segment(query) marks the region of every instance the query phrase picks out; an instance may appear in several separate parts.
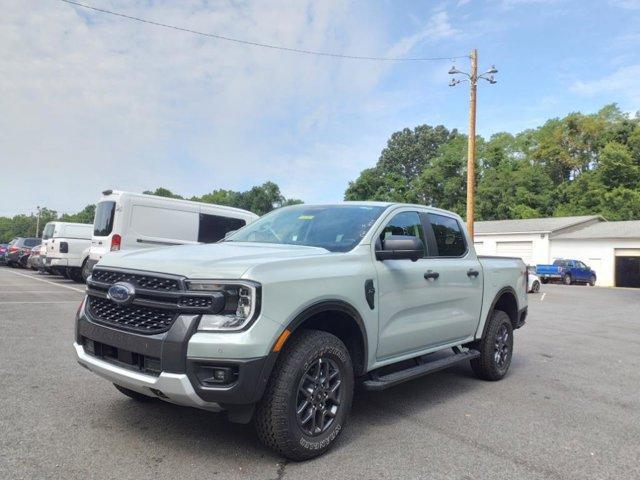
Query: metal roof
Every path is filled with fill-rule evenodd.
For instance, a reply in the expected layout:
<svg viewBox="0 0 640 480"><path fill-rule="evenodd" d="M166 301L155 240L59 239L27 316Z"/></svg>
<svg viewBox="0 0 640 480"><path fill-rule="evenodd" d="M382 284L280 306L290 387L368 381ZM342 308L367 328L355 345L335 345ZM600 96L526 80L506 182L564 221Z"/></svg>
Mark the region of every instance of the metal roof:
<svg viewBox="0 0 640 480"><path fill-rule="evenodd" d="M474 231L475 235L501 234L518 233L550 233L567 228L579 225L583 223L597 221L604 221L604 218L598 215L593 215L589 216L559 217L508 220L480 221L474 223Z"/></svg>
<svg viewBox="0 0 640 480"><path fill-rule="evenodd" d="M595 223L574 231L558 234L553 239L588 239L611 238L633 238L640 239L640 220L634 220L630 221L619 221Z"/></svg>

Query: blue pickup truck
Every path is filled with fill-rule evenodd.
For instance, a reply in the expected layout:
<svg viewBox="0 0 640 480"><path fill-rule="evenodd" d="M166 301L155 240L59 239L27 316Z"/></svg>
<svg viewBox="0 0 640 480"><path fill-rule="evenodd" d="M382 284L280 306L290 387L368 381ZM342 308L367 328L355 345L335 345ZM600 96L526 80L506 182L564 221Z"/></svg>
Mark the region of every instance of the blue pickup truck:
<svg viewBox="0 0 640 480"><path fill-rule="evenodd" d="M566 285L578 283L594 286L596 282L596 272L579 260L563 259L559 259L554 261L551 265L540 264L536 266L536 273L540 278L542 283L547 283L551 281L560 281Z"/></svg>

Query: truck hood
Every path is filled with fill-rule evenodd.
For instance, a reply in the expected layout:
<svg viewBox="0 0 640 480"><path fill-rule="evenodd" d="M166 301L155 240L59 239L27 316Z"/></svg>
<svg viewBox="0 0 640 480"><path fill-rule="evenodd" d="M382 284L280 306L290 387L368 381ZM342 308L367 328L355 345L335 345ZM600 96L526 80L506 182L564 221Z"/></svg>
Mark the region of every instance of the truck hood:
<svg viewBox="0 0 640 480"><path fill-rule="evenodd" d="M248 269L257 265L304 257L324 255L331 253L325 249L316 247L243 242L224 242L213 244L189 245L107 253L95 267L110 267L179 275L189 278L200 278L235 279L240 278Z"/></svg>

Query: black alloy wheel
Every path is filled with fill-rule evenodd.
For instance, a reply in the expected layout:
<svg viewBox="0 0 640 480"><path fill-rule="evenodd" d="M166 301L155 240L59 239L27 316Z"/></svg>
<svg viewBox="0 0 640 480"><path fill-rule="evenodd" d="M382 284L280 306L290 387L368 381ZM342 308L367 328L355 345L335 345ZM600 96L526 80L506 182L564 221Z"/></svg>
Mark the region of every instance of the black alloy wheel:
<svg viewBox="0 0 640 480"><path fill-rule="evenodd" d="M503 370L507 364L511 357L511 345L510 338L511 334L506 324L502 324L496 334L494 342L494 361L499 370Z"/></svg>
<svg viewBox="0 0 640 480"><path fill-rule="evenodd" d="M331 427L340 407L340 390L342 383L342 376L339 368L334 361L328 358L322 357L308 367L300 380L298 390L296 404L296 414L299 426L304 433L310 436L318 436Z"/></svg>

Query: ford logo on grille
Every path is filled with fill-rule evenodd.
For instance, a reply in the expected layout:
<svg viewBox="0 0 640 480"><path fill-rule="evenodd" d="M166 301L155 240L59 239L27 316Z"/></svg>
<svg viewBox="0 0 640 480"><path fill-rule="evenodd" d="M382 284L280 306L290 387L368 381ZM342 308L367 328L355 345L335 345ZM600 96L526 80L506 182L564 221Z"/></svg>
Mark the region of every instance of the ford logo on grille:
<svg viewBox="0 0 640 480"><path fill-rule="evenodd" d="M107 298L112 301L119 304L128 304L132 302L135 297L135 289L133 285L129 283L125 282L117 282L111 286L108 290L107 294Z"/></svg>

